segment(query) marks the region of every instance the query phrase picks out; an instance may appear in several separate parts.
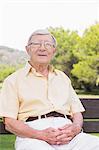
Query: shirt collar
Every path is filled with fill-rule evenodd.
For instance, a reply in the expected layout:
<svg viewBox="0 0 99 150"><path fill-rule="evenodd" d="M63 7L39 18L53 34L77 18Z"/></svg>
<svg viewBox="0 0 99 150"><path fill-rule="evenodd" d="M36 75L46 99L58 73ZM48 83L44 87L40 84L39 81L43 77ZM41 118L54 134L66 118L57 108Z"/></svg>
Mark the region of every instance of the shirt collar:
<svg viewBox="0 0 99 150"><path fill-rule="evenodd" d="M31 66L29 62L27 62L24 68L24 73L26 77L31 71L33 74L37 73L35 68ZM54 72L57 76L57 72L53 65L49 65L49 72L52 73Z"/></svg>

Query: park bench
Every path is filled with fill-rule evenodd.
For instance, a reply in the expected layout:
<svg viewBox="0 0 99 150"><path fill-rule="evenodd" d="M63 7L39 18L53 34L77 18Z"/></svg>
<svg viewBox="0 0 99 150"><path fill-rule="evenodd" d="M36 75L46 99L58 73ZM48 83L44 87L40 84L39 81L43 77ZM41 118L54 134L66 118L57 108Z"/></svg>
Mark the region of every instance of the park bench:
<svg viewBox="0 0 99 150"><path fill-rule="evenodd" d="M84 122L83 126L84 132L89 133L99 133L99 98L94 99L96 98L83 98L81 99L80 99L84 106L86 110L83 114L84 118Z"/></svg>
<svg viewBox="0 0 99 150"><path fill-rule="evenodd" d="M92 98L80 98L80 99L84 106L86 110L83 114L84 118L84 122L83 127L84 132L89 133L99 133L99 98L94 99ZM9 132L5 130L5 128L3 123L1 120L0 125L0 134L8 134Z"/></svg>

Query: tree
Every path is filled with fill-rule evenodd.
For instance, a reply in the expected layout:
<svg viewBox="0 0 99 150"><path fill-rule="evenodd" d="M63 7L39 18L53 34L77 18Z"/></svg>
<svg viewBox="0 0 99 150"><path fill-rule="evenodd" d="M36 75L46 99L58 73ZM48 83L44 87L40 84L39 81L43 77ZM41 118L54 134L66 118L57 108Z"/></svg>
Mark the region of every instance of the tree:
<svg viewBox="0 0 99 150"><path fill-rule="evenodd" d="M55 57L52 61L52 62L54 65L55 66L59 69L60 69L65 72L69 77L70 75L72 67L73 69L73 64L77 62L77 58L74 56L73 51L76 47L76 46L78 43L80 39L80 38L76 31L73 31L65 30L61 27L62 28L54 28L56 29L51 28L49 29L53 35L54 35L57 40L58 45L57 46L57 50L55 56Z"/></svg>
<svg viewBox="0 0 99 150"><path fill-rule="evenodd" d="M81 85L87 90L92 90L96 85L97 80L99 75L99 24L98 24L91 26L89 29L85 30L85 32L82 38L82 39L77 46L77 50L76 48L75 51L73 51L75 57L77 57L78 61L78 63L74 65L73 64L73 69L71 71L72 75L78 80L80 87Z"/></svg>

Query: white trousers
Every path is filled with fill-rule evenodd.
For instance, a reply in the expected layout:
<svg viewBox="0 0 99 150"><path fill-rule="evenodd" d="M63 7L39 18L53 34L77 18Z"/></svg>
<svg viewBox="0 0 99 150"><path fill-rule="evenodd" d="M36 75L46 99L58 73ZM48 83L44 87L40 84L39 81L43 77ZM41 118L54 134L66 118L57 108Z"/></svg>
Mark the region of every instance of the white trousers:
<svg viewBox="0 0 99 150"><path fill-rule="evenodd" d="M61 145L51 145L44 141L36 139L28 138L24 138L18 137L16 138L15 147L16 150L99 150L99 137L94 136L81 132L83 133L80 133L71 140L69 144ZM71 121L69 119L60 117L48 117L50 118L39 119L34 121L26 122L26 124L27 124L31 127L35 129L36 129L40 130L45 129L49 127L57 128L69 123L71 123Z"/></svg>

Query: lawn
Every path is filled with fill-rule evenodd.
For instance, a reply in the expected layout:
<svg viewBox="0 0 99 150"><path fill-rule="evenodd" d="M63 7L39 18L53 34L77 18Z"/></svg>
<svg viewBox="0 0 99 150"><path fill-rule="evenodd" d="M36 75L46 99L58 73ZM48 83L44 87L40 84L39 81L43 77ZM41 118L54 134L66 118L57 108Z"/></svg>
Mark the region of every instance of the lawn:
<svg viewBox="0 0 99 150"><path fill-rule="evenodd" d="M0 150L14 150L14 146L15 136L11 134L7 135L5 135L1 134L0 137Z"/></svg>
<svg viewBox="0 0 99 150"><path fill-rule="evenodd" d="M10 134L11 135L2 135L4 134L0 135L0 150L15 150L14 147L15 136ZM94 135L99 136L99 133L91 133Z"/></svg>

